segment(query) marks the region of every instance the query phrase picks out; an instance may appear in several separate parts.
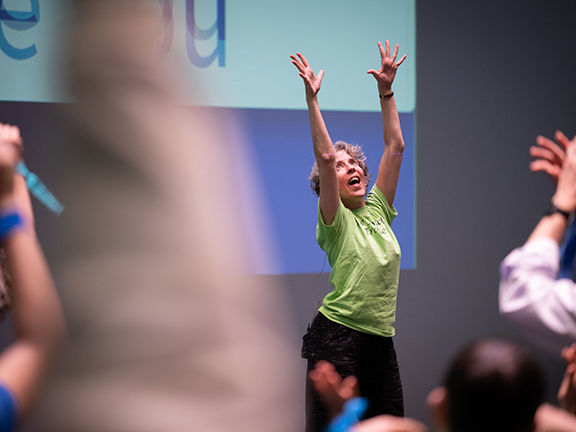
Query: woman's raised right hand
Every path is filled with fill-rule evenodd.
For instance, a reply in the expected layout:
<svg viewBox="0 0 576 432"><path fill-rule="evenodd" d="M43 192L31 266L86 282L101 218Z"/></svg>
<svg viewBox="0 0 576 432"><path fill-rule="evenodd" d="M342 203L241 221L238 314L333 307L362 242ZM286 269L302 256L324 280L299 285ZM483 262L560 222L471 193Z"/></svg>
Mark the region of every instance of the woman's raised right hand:
<svg viewBox="0 0 576 432"><path fill-rule="evenodd" d="M301 76L304 82L306 91L306 96L307 100L315 97L319 91L321 86L322 79L324 74L324 70L320 70L318 74L315 75L307 60L300 52L295 55L290 55L291 61L296 67L299 72L299 76Z"/></svg>

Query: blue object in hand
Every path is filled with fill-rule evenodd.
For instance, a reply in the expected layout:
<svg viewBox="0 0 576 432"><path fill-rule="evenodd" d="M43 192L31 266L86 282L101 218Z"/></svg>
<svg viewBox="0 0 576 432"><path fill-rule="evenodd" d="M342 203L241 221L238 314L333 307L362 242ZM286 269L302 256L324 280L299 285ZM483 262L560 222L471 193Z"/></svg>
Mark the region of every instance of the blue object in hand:
<svg viewBox="0 0 576 432"><path fill-rule="evenodd" d="M16 168L17 172L24 176L28 188L31 194L32 194L49 209L54 213L60 215L64 209L63 205L59 202L38 177L37 175L30 171L24 162L20 162Z"/></svg>

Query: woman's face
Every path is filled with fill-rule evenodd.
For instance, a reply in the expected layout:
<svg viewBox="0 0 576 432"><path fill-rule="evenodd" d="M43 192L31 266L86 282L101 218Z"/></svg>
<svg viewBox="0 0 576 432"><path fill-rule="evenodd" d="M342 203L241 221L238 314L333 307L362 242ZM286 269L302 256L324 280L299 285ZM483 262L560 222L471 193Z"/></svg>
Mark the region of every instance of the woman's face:
<svg viewBox="0 0 576 432"><path fill-rule="evenodd" d="M336 170L338 181L340 198L345 206L352 209L364 206L367 184L364 173L357 160L351 156L344 150L339 150L335 155Z"/></svg>

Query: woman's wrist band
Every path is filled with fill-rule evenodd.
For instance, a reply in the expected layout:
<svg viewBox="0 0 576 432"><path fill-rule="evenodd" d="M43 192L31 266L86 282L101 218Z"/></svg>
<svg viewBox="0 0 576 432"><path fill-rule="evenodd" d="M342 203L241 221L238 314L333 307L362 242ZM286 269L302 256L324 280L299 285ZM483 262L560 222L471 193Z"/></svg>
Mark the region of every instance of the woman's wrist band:
<svg viewBox="0 0 576 432"><path fill-rule="evenodd" d="M387 99L393 96L394 94L394 93L391 89L390 91L384 94L379 94L379 98L382 100Z"/></svg>
<svg viewBox="0 0 576 432"><path fill-rule="evenodd" d="M20 229L24 228L25 224L24 219L18 211L14 210L6 210L1 212L0 213L0 242L5 241L7 237L8 237L16 231Z"/></svg>

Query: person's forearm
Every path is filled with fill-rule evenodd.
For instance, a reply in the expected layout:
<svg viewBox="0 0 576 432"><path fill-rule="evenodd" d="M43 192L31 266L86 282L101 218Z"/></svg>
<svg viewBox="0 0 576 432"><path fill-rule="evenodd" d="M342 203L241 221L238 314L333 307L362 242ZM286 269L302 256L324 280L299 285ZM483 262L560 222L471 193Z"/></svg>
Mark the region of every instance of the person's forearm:
<svg viewBox="0 0 576 432"><path fill-rule="evenodd" d="M537 238L547 237L551 238L560 244L564 237L568 224L568 215L574 214L574 199L572 198L571 189L565 186L570 182L563 181L558 187L556 192L552 198L551 202L556 208L555 212L547 215L542 218L532 233L528 241Z"/></svg>
<svg viewBox="0 0 576 432"><path fill-rule="evenodd" d="M58 347L64 335L64 321L58 297L48 267L36 238L25 231L20 231L11 235L3 245L6 251L8 270L12 279L13 299L13 317L15 326L16 340L29 342L43 349L45 353L49 354Z"/></svg>
<svg viewBox="0 0 576 432"><path fill-rule="evenodd" d="M12 195L13 204L23 215L27 224L28 232L35 235L35 222L31 200L25 178L19 174L15 174L14 179L14 191Z"/></svg>
<svg viewBox="0 0 576 432"><path fill-rule="evenodd" d="M314 153L316 160L319 164L324 160L322 155L334 153L334 148L319 107L317 97L315 96L307 99L308 110L310 126L313 142Z"/></svg>
<svg viewBox="0 0 576 432"><path fill-rule="evenodd" d="M529 241L539 238L551 238L560 244L562 242L568 223L567 219L562 215L558 213L553 213L542 218L533 231L528 240Z"/></svg>
<svg viewBox="0 0 576 432"><path fill-rule="evenodd" d="M386 148L393 153L402 153L404 149L404 142L401 129L400 121L395 101L393 95L386 97L380 98L380 101L382 116L383 134ZM381 91L380 95L384 96L386 94Z"/></svg>

